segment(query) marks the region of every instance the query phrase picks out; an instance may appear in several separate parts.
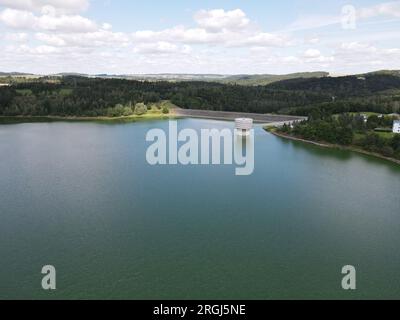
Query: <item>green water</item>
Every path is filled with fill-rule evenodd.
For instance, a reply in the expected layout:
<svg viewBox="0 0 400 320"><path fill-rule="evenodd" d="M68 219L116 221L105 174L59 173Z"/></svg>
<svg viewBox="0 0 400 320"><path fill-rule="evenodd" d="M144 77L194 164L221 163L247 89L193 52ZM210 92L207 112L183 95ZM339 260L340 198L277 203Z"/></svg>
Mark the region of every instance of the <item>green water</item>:
<svg viewBox="0 0 400 320"><path fill-rule="evenodd" d="M145 160L146 142L144 137L150 128L168 128L167 120L124 124L76 123L49 123L6 125L0 126L0 298L50 299L251 299L338 298L342 299L400 298L400 166L366 156L344 151L331 150L280 139L257 128L255 140L255 170L253 175L236 177L233 166L149 166ZM357 268L357 291L349 292L341 289L341 268L349 263ZM57 291L49 292L41 290L41 267L50 264L57 269ZM230 123L207 120L184 119L178 122L180 128L232 127Z"/></svg>

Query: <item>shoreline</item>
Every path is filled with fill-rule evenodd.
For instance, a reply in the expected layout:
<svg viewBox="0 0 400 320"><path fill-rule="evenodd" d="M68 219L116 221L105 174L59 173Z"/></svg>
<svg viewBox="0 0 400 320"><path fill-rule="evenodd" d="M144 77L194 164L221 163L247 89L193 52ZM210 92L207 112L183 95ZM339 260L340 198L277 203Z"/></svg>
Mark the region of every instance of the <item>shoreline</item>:
<svg viewBox="0 0 400 320"><path fill-rule="evenodd" d="M116 117L96 116L97 117L75 116L0 116L0 124L15 124L24 123L47 122L64 122L62 121L71 122L93 122L97 121L102 122L125 121L131 121L152 120L172 118L177 116L172 113L168 114L150 113L145 115L137 116L138 115Z"/></svg>
<svg viewBox="0 0 400 320"><path fill-rule="evenodd" d="M276 136L281 138L305 143L325 148L336 149L341 150L350 151L378 158L389 161L396 164L400 165L400 160L384 156L380 154L368 151L358 148L354 146L343 146L334 144L324 143L304 139L280 133L278 133L274 130L265 130L268 132Z"/></svg>

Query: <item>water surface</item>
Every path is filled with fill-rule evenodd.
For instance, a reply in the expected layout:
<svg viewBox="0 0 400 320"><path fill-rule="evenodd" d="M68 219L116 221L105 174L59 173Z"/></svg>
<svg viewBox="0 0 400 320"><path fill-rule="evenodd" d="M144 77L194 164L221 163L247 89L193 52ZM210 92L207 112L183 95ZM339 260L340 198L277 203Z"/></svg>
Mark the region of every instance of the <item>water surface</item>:
<svg viewBox="0 0 400 320"><path fill-rule="evenodd" d="M135 299L263 299L400 298L400 166L385 161L345 151L331 150L278 138L257 127L255 139L255 170L252 176L235 177L234 166L149 166L145 160L146 142L144 137L150 128L168 128L167 120L123 124L79 123L49 123L0 125L0 298ZM349 263L357 268L357 291L347 293L341 289L341 268ZM41 267L50 264L57 268L57 291L47 293L41 289ZM232 128L232 123L207 120L182 119L178 123L180 128Z"/></svg>

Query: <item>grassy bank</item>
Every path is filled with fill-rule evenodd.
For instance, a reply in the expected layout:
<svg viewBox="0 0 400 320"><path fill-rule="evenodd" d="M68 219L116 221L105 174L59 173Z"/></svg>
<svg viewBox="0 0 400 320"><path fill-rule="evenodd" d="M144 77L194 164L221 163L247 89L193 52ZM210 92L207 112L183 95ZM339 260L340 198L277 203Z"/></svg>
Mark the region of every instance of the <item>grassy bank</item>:
<svg viewBox="0 0 400 320"><path fill-rule="evenodd" d="M0 124L8 124L27 123L50 122L86 122L90 121L103 122L130 122L146 120L166 119L175 117L174 113L165 114L158 110L149 110L146 114L142 115L134 115L115 117L107 117L103 116L95 117L87 117L81 116L77 117L73 116L40 116L0 116Z"/></svg>
<svg viewBox="0 0 400 320"><path fill-rule="evenodd" d="M144 120L159 119L164 119L171 118L173 115L165 115L161 114L157 115L153 114L147 114L139 116L134 115L130 116L114 117L72 117L50 116L20 116L8 117L0 116L0 124L6 124L29 123L52 122L86 122L90 121L97 122L131 122Z"/></svg>

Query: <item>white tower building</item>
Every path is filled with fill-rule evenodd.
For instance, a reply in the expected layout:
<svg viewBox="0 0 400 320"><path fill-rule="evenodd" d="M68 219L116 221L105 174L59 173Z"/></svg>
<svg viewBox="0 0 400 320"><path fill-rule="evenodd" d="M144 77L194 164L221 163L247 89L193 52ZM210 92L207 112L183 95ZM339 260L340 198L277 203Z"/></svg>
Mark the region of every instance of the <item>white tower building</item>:
<svg viewBox="0 0 400 320"><path fill-rule="evenodd" d="M238 118L236 119L235 120L235 128L240 135L244 135L246 136L250 134L250 131L253 127L253 119L249 118Z"/></svg>

